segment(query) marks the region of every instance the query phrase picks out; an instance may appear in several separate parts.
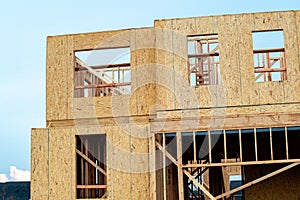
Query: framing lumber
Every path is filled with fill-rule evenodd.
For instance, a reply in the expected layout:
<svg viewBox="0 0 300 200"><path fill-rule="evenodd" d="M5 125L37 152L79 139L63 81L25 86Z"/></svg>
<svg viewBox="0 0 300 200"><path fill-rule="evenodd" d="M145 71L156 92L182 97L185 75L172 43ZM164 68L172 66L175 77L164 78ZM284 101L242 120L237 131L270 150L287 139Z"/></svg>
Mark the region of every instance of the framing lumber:
<svg viewBox="0 0 300 200"><path fill-rule="evenodd" d="M90 159L85 155L77 149L76 150L77 155L78 154L83 158L89 163L93 166L99 171L106 176L107 176L107 173L102 168L97 165Z"/></svg>
<svg viewBox="0 0 300 200"><path fill-rule="evenodd" d="M237 166L254 165L272 164L288 163L299 162L300 162L300 159L290 159L286 160L276 160L258 161L254 161L240 162L220 163L216 163L198 164L183 164L182 166L183 168L198 167L214 167Z"/></svg>
<svg viewBox="0 0 300 200"><path fill-rule="evenodd" d="M76 188L79 189L103 189L107 188L107 185L77 185Z"/></svg>
<svg viewBox="0 0 300 200"><path fill-rule="evenodd" d="M178 175L178 194L179 200L184 200L183 180L182 167L181 168L182 162L182 158L183 154L182 149L182 137L181 132L177 132L176 135L177 149L178 167L177 165Z"/></svg>
<svg viewBox="0 0 300 200"><path fill-rule="evenodd" d="M272 177L283 172L296 166L300 164L300 163L293 163L289 165L273 172L259 178L243 185L239 187L229 191L217 196L215 199L220 199L224 197L226 197L232 194L249 187L260 182Z"/></svg>
<svg viewBox="0 0 300 200"><path fill-rule="evenodd" d="M165 156L169 157L167 158L169 159L177 166L179 166L178 162L176 160L169 152L164 149L166 148L162 146L157 142L156 141L156 146L163 152L165 152Z"/></svg>
<svg viewBox="0 0 300 200"><path fill-rule="evenodd" d="M216 200L216 198L207 190L206 189L206 188L199 183L188 171L184 169L183 172L192 182L193 180L193 183L201 189L210 199L211 200Z"/></svg>
<svg viewBox="0 0 300 200"><path fill-rule="evenodd" d="M159 147L161 151L162 149L163 152L163 183L164 181L163 186L163 192L164 200L168 199L167 198L167 183L166 172L167 174L166 169L166 155L168 155L168 157L173 158L171 155L170 156L166 150L165 139L165 134L163 134L163 146L161 150L161 148ZM160 146L160 145L158 142L159 145Z"/></svg>
<svg viewBox="0 0 300 200"><path fill-rule="evenodd" d="M289 157L289 154L288 141L287 127L285 127L285 137L286 151L286 158L288 161Z"/></svg>

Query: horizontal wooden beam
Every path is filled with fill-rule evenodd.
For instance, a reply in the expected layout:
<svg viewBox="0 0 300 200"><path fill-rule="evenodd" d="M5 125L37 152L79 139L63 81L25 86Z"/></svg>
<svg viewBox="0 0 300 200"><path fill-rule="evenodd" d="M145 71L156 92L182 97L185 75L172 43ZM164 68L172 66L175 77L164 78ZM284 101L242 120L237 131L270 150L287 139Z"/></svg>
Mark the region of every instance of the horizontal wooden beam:
<svg viewBox="0 0 300 200"><path fill-rule="evenodd" d="M197 164L186 164L182 165L183 168L200 167L218 167L233 166L237 166L254 165L268 164L272 164L289 163L300 162L300 159L290 159L286 160L276 160L258 161L254 161L240 162L216 163Z"/></svg>
<svg viewBox="0 0 300 200"><path fill-rule="evenodd" d="M113 87L126 86L131 85L131 82L125 82L123 83L109 83L94 85L77 86L75 86L75 89L83 89L94 88L98 88Z"/></svg>
<svg viewBox="0 0 300 200"><path fill-rule="evenodd" d="M283 48L273 48L271 49L263 49L253 50L254 55L255 54L260 53L268 53L279 52L283 52L286 50Z"/></svg>
<svg viewBox="0 0 300 200"><path fill-rule="evenodd" d="M243 115L243 114L236 116L237 115L219 116L200 116L201 113L199 113L199 117L171 118L156 118L152 120L150 124L151 132L155 133L159 132L163 133L164 132L191 131L201 131L214 130L233 129L237 129L241 128L245 129L250 128L261 128L293 126L300 126L300 113L280 114L279 113L273 114L267 114L261 113L254 115Z"/></svg>
<svg viewBox="0 0 300 200"><path fill-rule="evenodd" d="M114 64L100 65L96 65L90 66L91 68L95 70L100 69L118 68L119 66L121 69L120 70L125 67L129 67L130 70L130 63L121 63L119 64ZM76 70L83 71L87 71L87 69L83 67L79 67L81 68L77 68Z"/></svg>
<svg viewBox="0 0 300 200"><path fill-rule="evenodd" d="M188 58L195 58L208 57L215 56L219 56L219 53L217 52L213 52L215 53L211 53L197 54L192 54L188 55Z"/></svg>
<svg viewBox="0 0 300 200"><path fill-rule="evenodd" d="M190 36L189 38L188 36L188 41L198 41L205 40L203 41L209 40L207 41L214 40L218 40L218 37L214 36L208 37L210 36Z"/></svg>
<svg viewBox="0 0 300 200"><path fill-rule="evenodd" d="M254 72L257 73L272 72L282 72L286 71L286 68L262 68L258 69L255 69Z"/></svg>
<svg viewBox="0 0 300 200"><path fill-rule="evenodd" d="M79 189L103 189L107 188L107 185L77 185L76 188Z"/></svg>

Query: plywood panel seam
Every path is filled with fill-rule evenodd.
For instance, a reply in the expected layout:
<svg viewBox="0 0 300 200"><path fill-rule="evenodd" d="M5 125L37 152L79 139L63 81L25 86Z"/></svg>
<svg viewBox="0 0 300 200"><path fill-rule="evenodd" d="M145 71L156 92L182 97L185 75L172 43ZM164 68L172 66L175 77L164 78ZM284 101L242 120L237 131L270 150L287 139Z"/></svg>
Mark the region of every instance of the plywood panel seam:
<svg viewBox="0 0 300 200"><path fill-rule="evenodd" d="M174 25L174 21L172 18L171 22L172 32L172 48L171 46L172 52L172 65L173 75L172 73L173 77L173 87L175 87L171 89L173 89L172 93L173 91L173 101L174 99L173 104L174 108L176 108L176 91L175 93L176 89L176 77L175 79L176 75L175 68L174 63L175 65L174 61L175 63L175 57L174 42L174 33L175 29Z"/></svg>
<svg viewBox="0 0 300 200"><path fill-rule="evenodd" d="M293 11L294 16L294 20L296 29L296 39L297 43L296 41L297 46L298 58L298 66L299 66L298 70L300 71L300 50L299 37L300 31L299 33L298 25L300 25L299 23L297 26L297 15L296 11ZM300 11L299 14L300 16Z"/></svg>
<svg viewBox="0 0 300 200"><path fill-rule="evenodd" d="M240 51L240 46L239 44L241 39L240 38L241 31L239 31L239 27L236 23L236 31L238 43L237 47L238 49L237 59L238 65L239 81L239 85L240 95L243 95L242 84L242 76L244 76L241 72L241 67L245 67L246 66L241 66L241 62L240 60L241 56ZM243 96L241 97L240 98L240 104L243 105L243 98L244 100ZM235 17L235 21L239 20L237 18L237 17Z"/></svg>

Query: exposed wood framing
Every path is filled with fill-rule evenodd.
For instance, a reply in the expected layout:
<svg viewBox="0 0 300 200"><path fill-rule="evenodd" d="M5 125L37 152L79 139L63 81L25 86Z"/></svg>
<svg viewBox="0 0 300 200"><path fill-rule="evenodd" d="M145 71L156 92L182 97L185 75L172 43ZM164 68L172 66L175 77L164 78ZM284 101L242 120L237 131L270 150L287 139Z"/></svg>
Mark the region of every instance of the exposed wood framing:
<svg viewBox="0 0 300 200"><path fill-rule="evenodd" d="M265 180L283 172L296 166L300 164L300 163L293 163L289 165L273 172L259 178L243 185L239 187L222 194L217 196L215 199L221 199L221 198L229 196L229 195L237 192L253 185Z"/></svg>
<svg viewBox="0 0 300 200"><path fill-rule="evenodd" d="M178 166L177 164L178 174L178 189L179 195L178 193L179 199L180 200L184 200L184 191L182 185L183 187L183 179L182 168L180 167L182 164L182 153L183 155L182 148L182 137L180 132L177 132L176 135L177 149L177 153L178 161L177 159Z"/></svg>
<svg viewBox="0 0 300 200"><path fill-rule="evenodd" d="M107 175L104 169L103 169L96 164L90 159L85 155L77 149L76 148L76 153L78 154L83 158L94 167L99 171L106 176L107 176ZM88 177L87 175L86 177Z"/></svg>

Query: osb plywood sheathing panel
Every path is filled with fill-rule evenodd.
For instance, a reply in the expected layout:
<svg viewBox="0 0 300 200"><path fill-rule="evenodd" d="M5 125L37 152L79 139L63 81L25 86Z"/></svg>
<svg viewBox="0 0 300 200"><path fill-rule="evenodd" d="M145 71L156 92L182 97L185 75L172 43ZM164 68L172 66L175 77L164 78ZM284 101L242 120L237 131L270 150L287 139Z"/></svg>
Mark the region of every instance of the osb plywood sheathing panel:
<svg viewBox="0 0 300 200"><path fill-rule="evenodd" d="M83 50L90 50L98 48L108 48L124 46L130 46L130 40L127 38L130 38L130 30L117 30L113 31L109 31L101 32L89 33L77 34L73 35L74 39L74 51Z"/></svg>
<svg viewBox="0 0 300 200"><path fill-rule="evenodd" d="M110 184L109 199L149 199L149 185L148 162L148 146L147 129L142 126L134 125L126 125L122 126L116 126L108 128L104 128L106 129L108 145L108 167L110 179Z"/></svg>
<svg viewBox="0 0 300 200"><path fill-rule="evenodd" d="M135 105L138 113L130 113L133 114L144 115L154 111L153 107L155 106L155 77L156 73L155 52L155 33L153 28L149 28L145 29L136 29L131 36L132 43L131 48L132 57L133 59L131 63L132 68L132 89L130 105L129 107L134 107Z"/></svg>
<svg viewBox="0 0 300 200"><path fill-rule="evenodd" d="M237 17L237 30L238 36L237 34L238 46L237 53L240 72L241 86L241 105L254 104L259 104L259 91L256 86L254 75L254 69L253 52L252 37L252 33L254 26L254 15L244 14Z"/></svg>
<svg viewBox="0 0 300 200"><path fill-rule="evenodd" d="M46 129L32 129L31 136L31 199L33 200L44 199L48 199L49 192L48 165L48 150L49 152L48 145L48 130Z"/></svg>
<svg viewBox="0 0 300 200"><path fill-rule="evenodd" d="M300 44L300 28L299 30L300 22L300 11L294 11L292 12L282 13L282 24L284 27L284 34L285 48L286 56L287 76L287 80L284 85L284 98L285 102L300 102L300 78L299 80L300 72L300 50L299 52Z"/></svg>
<svg viewBox="0 0 300 200"><path fill-rule="evenodd" d="M70 72L70 68L73 69L72 61L73 57L72 50L72 36L58 36L54 37L48 37L47 42L47 57L46 90L47 95L46 98L46 111L47 109L46 117L47 121L54 120L68 119L69 103L68 98L69 98L72 85L73 84L69 85L72 75L68 73Z"/></svg>
<svg viewBox="0 0 300 200"><path fill-rule="evenodd" d="M220 61L220 65L221 83L218 88L217 98L217 104L230 106L233 105L240 105L241 101L241 89L240 70L238 56L238 45L237 36L238 38L237 21L238 17L233 15L227 16L221 16L217 18L218 28L219 41Z"/></svg>
<svg viewBox="0 0 300 200"><path fill-rule="evenodd" d="M104 97L86 98L73 98L73 94L70 97L72 107L69 111L69 119L96 118L102 117L123 116L128 116L130 112L136 113L134 108L129 108L130 95L111 96ZM104 32L83 34L73 35L74 39L74 50L88 50L108 48L129 47L131 46L131 33L135 30L121 30L119 31L110 31ZM72 83L72 89L73 87L73 80Z"/></svg>
<svg viewBox="0 0 300 200"><path fill-rule="evenodd" d="M168 20L164 21L155 21L155 48L156 46L155 52L156 72L155 77L156 75L156 104L158 107L158 109L173 109L175 106L175 99L174 88L175 82L174 75L175 75L173 63L173 45L172 47L173 39L173 32L171 28L172 22ZM156 28L156 24L160 24L160 26Z"/></svg>
<svg viewBox="0 0 300 200"><path fill-rule="evenodd" d="M49 131L49 175L49 195L50 199L75 199L75 189L76 179L74 175L75 167L75 133L76 129L64 128L50 128Z"/></svg>

